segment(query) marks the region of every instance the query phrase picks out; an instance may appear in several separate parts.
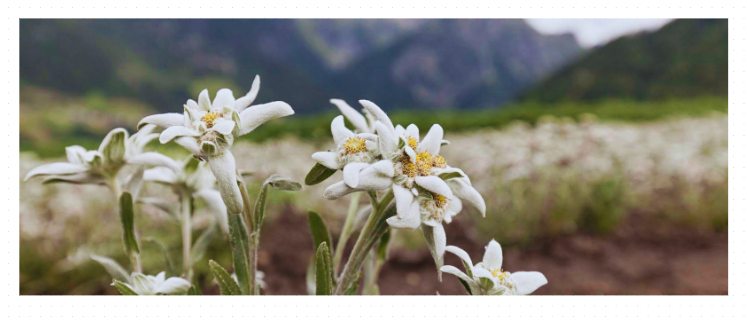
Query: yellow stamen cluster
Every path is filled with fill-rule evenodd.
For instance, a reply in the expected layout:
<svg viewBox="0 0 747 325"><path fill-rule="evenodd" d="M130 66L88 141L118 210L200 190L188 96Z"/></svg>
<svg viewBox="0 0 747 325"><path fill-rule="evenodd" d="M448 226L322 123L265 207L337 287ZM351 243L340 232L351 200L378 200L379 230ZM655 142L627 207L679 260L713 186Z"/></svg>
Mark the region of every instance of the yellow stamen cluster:
<svg viewBox="0 0 747 325"><path fill-rule="evenodd" d="M349 138L348 138L343 145L344 149L347 154L353 154L362 152L366 150L366 145L365 140L358 136L354 136Z"/></svg>
<svg viewBox="0 0 747 325"><path fill-rule="evenodd" d="M444 158L441 156L438 156L434 157L432 162L432 166L438 168L444 168L447 166L445 158Z"/></svg>
<svg viewBox="0 0 747 325"><path fill-rule="evenodd" d="M431 154L426 151L416 154L416 162L418 174L422 176L426 176L430 175L432 164L433 158Z"/></svg>
<svg viewBox="0 0 747 325"><path fill-rule="evenodd" d="M495 277L497 277L500 281L504 281L507 275L506 272L501 269L496 269L491 272L491 274Z"/></svg>
<svg viewBox="0 0 747 325"><path fill-rule="evenodd" d="M407 145L414 150L417 151L418 145L418 140L412 137L408 136L406 138L407 141Z"/></svg>
<svg viewBox="0 0 747 325"><path fill-rule="evenodd" d="M444 208L448 202L448 199L444 196L435 193L431 193L434 202L437 208Z"/></svg>
<svg viewBox="0 0 747 325"><path fill-rule="evenodd" d="M222 117L222 114L218 112L210 112L206 114L200 119L200 120L206 124L207 128L210 128L214 126L214 123L217 118Z"/></svg>
<svg viewBox="0 0 747 325"><path fill-rule="evenodd" d="M412 163L408 157L404 156L403 156L401 160L402 164L402 173L407 176L412 178L417 176L418 172L416 165Z"/></svg>

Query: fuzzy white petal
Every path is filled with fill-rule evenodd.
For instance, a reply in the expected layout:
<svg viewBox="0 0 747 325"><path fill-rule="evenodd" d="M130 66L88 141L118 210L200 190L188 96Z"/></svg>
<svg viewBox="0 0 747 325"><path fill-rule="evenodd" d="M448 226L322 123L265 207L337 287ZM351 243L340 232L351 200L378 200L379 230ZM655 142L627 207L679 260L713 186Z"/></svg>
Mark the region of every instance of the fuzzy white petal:
<svg viewBox="0 0 747 325"><path fill-rule="evenodd" d="M401 218L397 216L394 216L387 219L386 220L389 225L394 228L401 229L408 229L412 230L416 229L420 226L421 222L419 217L416 213L412 213L405 218Z"/></svg>
<svg viewBox="0 0 747 325"><path fill-rule="evenodd" d="M181 126L173 126L168 128L161 133L159 137L159 141L163 144L167 143L177 137L181 137L185 136L194 137L201 135L198 131L185 127Z"/></svg>
<svg viewBox="0 0 747 325"><path fill-rule="evenodd" d="M344 117L341 115L333 119L331 126L331 131L335 144L339 144L344 142L350 137L354 136L354 133L348 129L345 125L344 121Z"/></svg>
<svg viewBox="0 0 747 325"><path fill-rule="evenodd" d="M249 133L259 126L268 121L276 118L288 116L294 114L294 112L290 105L284 102L278 101L269 103L251 106L239 113L241 124L240 122L239 135L243 135Z"/></svg>
<svg viewBox="0 0 747 325"><path fill-rule="evenodd" d="M476 284L474 280L466 274L457 268L453 266L447 265L440 267L440 271L446 273L454 275L468 283L474 285Z"/></svg>
<svg viewBox="0 0 747 325"><path fill-rule="evenodd" d="M335 200L346 195L356 191L360 191L359 189L355 189L348 186L342 181L339 182L335 183L326 188L323 194L323 198L330 200Z"/></svg>
<svg viewBox="0 0 747 325"><path fill-rule="evenodd" d="M176 277L172 277L162 282L157 288L156 288L155 294L177 295L181 295L186 294L191 286L190 282L184 279Z"/></svg>
<svg viewBox="0 0 747 325"><path fill-rule="evenodd" d="M418 127L414 124L410 124L406 129L405 131L405 135L406 137L410 137L414 139L419 141L420 140L419 135L419 131Z"/></svg>
<svg viewBox="0 0 747 325"><path fill-rule="evenodd" d="M484 200L480 194L463 178L457 178L455 179L451 179L447 181L449 186L453 191L454 195L468 202L480 211L481 214L484 218L486 215L486 205Z"/></svg>
<svg viewBox="0 0 747 325"><path fill-rule="evenodd" d="M386 113L382 109L372 102L367 100L359 100L360 104L378 121L381 121L389 130L394 135L394 127L390 119Z"/></svg>
<svg viewBox="0 0 747 325"><path fill-rule="evenodd" d="M171 169L164 167L158 167L150 169L144 171L143 180L148 181L164 183L169 184L173 184L177 181L177 177L175 173Z"/></svg>
<svg viewBox="0 0 747 325"><path fill-rule="evenodd" d="M389 158L397 149L398 143L398 139L384 124L379 121L375 121L375 128L378 134L379 138L379 144L381 153L386 157L384 158Z"/></svg>
<svg viewBox="0 0 747 325"><path fill-rule="evenodd" d="M212 130L224 135L227 135L232 133L234 129L235 125L235 122L230 120L223 120L217 124L212 127Z"/></svg>
<svg viewBox="0 0 747 325"><path fill-rule="evenodd" d="M515 272L510 275L510 279L514 282L515 286L516 293L519 295L526 295L530 294L535 291L540 287L548 283L546 277L542 273L533 271L531 272Z"/></svg>
<svg viewBox="0 0 747 325"><path fill-rule="evenodd" d="M416 164L416 154L414 150L410 147L409 146L405 146L404 149L405 152L410 159L413 164Z"/></svg>
<svg viewBox="0 0 747 325"><path fill-rule="evenodd" d="M343 169L343 179L346 184L351 187L357 187L359 179L360 171L364 168L369 166L371 164L365 163L348 163Z"/></svg>
<svg viewBox="0 0 747 325"><path fill-rule="evenodd" d="M236 100L234 105L234 109L238 112L242 111L248 107L253 103L257 96L260 88L260 76L256 75L254 79L251 87L249 92L244 96Z"/></svg>
<svg viewBox="0 0 747 325"><path fill-rule="evenodd" d="M186 149L190 151L193 155L200 156L201 154L197 139L192 137L179 137L174 140L174 141L181 146Z"/></svg>
<svg viewBox="0 0 747 325"><path fill-rule="evenodd" d="M427 151L433 155L438 155L440 151L441 143L443 136L443 129L439 124L434 124L431 128L428 133L419 144L418 149L419 152Z"/></svg>
<svg viewBox="0 0 747 325"><path fill-rule="evenodd" d="M223 88L225 89L220 89L217 93L215 98L212 103L212 108L216 110L220 110L226 107L233 109L235 101L234 97L231 90Z"/></svg>
<svg viewBox="0 0 747 325"><path fill-rule="evenodd" d="M454 246L446 246L445 251L449 252L455 255L464 261L468 268L470 273L473 273L473 269L474 269L472 261L468 253L465 252L465 251L458 247Z"/></svg>
<svg viewBox="0 0 747 325"><path fill-rule="evenodd" d="M69 146L65 148L66 153L66 157L69 163L83 165L84 162L82 157L87 153L86 149L82 147L77 145L72 145L74 146Z"/></svg>
<svg viewBox="0 0 747 325"><path fill-rule="evenodd" d="M218 188L222 198L230 214L233 215L242 213L243 209L243 202L237 182L235 160L232 154L229 150L224 150L222 154L210 156L208 160L208 164L213 172L218 184Z"/></svg>
<svg viewBox="0 0 747 325"><path fill-rule="evenodd" d="M211 110L211 104L208 91L209 90L205 89L199 94L198 99L198 106L199 110L207 112Z"/></svg>
<svg viewBox="0 0 747 325"><path fill-rule="evenodd" d="M159 153L155 152L147 152L135 156L128 159L129 164L144 166L161 166L166 167L172 170L173 172L178 173L181 168L179 164L171 158Z"/></svg>
<svg viewBox="0 0 747 325"><path fill-rule="evenodd" d="M396 184L392 186L395 199L396 208L397 212L397 216L402 219L408 217L408 214L413 203L414 197L409 189L408 189Z"/></svg>
<svg viewBox="0 0 747 325"><path fill-rule="evenodd" d="M372 164L372 166L376 171L385 176L389 177L393 177L395 172L394 169L394 165L392 161L390 160L382 160Z"/></svg>
<svg viewBox="0 0 747 325"><path fill-rule="evenodd" d="M417 176L414 181L420 186L431 192L444 196L448 198L453 196L452 192L448 185L442 179L437 176Z"/></svg>
<svg viewBox="0 0 747 325"><path fill-rule="evenodd" d="M333 169L338 169L342 168L342 164L339 163L338 158L338 154L335 152L328 152L324 151L322 152L317 152L312 154L312 158L322 165L328 168Z"/></svg>
<svg viewBox="0 0 747 325"><path fill-rule="evenodd" d="M499 243L492 239L486 248L482 262L483 266L489 269L494 270L500 270L502 266L503 257L502 253L502 249Z"/></svg>
<svg viewBox="0 0 747 325"><path fill-rule="evenodd" d="M47 175L58 175L75 174L84 172L88 169L85 166L77 164L68 163L60 162L52 163L39 166L31 170L25 177L24 181L36 176Z"/></svg>
<svg viewBox="0 0 747 325"><path fill-rule="evenodd" d="M157 114L148 116L139 121L137 126L138 130L147 124L151 124L165 129L174 126L183 126L184 119L184 115L177 113L165 113L163 114Z"/></svg>
<svg viewBox="0 0 747 325"><path fill-rule="evenodd" d="M393 184L392 179L388 177L382 175L375 169L369 166L360 171L359 179L358 188L365 190L372 190L377 191L386 189L390 188Z"/></svg>
<svg viewBox="0 0 747 325"><path fill-rule="evenodd" d="M336 106L341 112L351 123L355 127L358 132L368 132L368 124L365 117L360 113L349 105L343 100L337 99L331 99L330 102Z"/></svg>

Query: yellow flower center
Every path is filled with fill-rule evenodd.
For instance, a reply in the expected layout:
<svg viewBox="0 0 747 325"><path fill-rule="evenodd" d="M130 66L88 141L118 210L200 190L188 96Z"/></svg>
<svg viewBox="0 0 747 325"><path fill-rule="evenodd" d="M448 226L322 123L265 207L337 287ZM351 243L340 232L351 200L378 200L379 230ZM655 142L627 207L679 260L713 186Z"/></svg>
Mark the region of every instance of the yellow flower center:
<svg viewBox="0 0 747 325"><path fill-rule="evenodd" d="M501 269L496 269L491 272L491 274L495 277L497 277L500 281L504 281L505 280L507 276L507 272L506 272Z"/></svg>
<svg viewBox="0 0 747 325"><path fill-rule="evenodd" d="M206 114L200 119L200 120L206 124L207 128L210 128L214 126L214 123L217 118L222 117L222 114L218 112L210 112Z"/></svg>
<svg viewBox="0 0 747 325"><path fill-rule="evenodd" d="M432 163L433 161L432 166L438 168L444 168L447 166L445 158L444 158L441 156L437 156L433 158Z"/></svg>
<svg viewBox="0 0 747 325"><path fill-rule="evenodd" d="M432 164L432 160L433 158L431 154L426 151L416 154L416 162L418 174L422 176L426 176L430 175Z"/></svg>
<svg viewBox="0 0 747 325"><path fill-rule="evenodd" d="M358 136L354 136L349 138L345 141L345 142L343 146L347 154L353 154L362 152L366 150L366 145L365 140Z"/></svg>
<svg viewBox="0 0 747 325"><path fill-rule="evenodd" d="M433 198L433 200L437 208L444 208L448 202L448 199L444 196L435 193L431 193Z"/></svg>
<svg viewBox="0 0 747 325"><path fill-rule="evenodd" d="M418 140L412 137L408 136L406 137L407 143L407 145L413 149L413 150L417 151L418 145Z"/></svg>

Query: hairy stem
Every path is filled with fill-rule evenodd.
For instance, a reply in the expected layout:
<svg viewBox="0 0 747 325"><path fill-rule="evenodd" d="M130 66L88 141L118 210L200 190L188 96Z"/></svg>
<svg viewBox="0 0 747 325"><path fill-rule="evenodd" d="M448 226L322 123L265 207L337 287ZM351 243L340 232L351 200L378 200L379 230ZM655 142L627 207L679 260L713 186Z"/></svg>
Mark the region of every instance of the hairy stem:
<svg viewBox="0 0 747 325"><path fill-rule="evenodd" d="M181 216L182 236L183 262L183 271L188 281L191 281L192 274L191 255L191 199L188 193L182 192L180 195L182 218Z"/></svg>
<svg viewBox="0 0 747 325"><path fill-rule="evenodd" d="M333 264L335 268L334 273L339 274L340 270L340 266L344 249L355 224L355 220L357 209L358 211L359 200L362 193L360 192L356 192L351 194L351 199L349 207L347 216L344 223L335 251L333 260Z"/></svg>
<svg viewBox="0 0 747 325"><path fill-rule="evenodd" d="M385 221L385 213L394 196L391 189L378 201L378 204L374 205L371 213L354 246L350 257L347 262L334 291L334 295L342 295L345 291L358 276L358 273L370 250L378 238L383 234L386 229L387 225Z"/></svg>
<svg viewBox="0 0 747 325"><path fill-rule="evenodd" d="M259 241L259 225L256 225L252 214L252 210L246 185L242 178L238 176L238 183L244 205L243 212L243 217L249 228L249 237L247 251L248 249L248 261L249 265L248 274L249 279L248 290L250 295L259 295L259 288L256 281L257 271L257 265ZM239 173L237 169L237 176Z"/></svg>

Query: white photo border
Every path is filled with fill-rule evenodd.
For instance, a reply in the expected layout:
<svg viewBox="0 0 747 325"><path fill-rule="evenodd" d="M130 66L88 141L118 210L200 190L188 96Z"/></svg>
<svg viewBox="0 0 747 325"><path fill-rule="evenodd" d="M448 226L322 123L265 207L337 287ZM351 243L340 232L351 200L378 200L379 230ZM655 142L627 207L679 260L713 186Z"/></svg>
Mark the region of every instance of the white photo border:
<svg viewBox="0 0 747 325"><path fill-rule="evenodd" d="M178 322L203 322L208 321L273 322L285 319L301 319L305 322L353 321L366 323L396 319L494 322L560 320L578 323L659 321L676 322L702 322L708 318L723 323L743 323L747 314L747 224L744 217L747 210L747 111L743 110L747 100L747 8L730 1L687 2L679 1L633 1L607 6L597 1L531 1L510 2L484 1L462 1L455 3L381 1L359 4L348 1L329 1L325 4L296 1L251 2L226 0L221 2L165 1L157 3L150 1L103 2L97 1L25 1L0 5L1 98L5 109L0 115L4 117L0 131L8 157L0 163L0 178L7 186L0 186L4 205L0 226L4 235L0 237L0 323L4 318L15 322L42 321L86 323ZM247 297L195 296L187 297L58 296L19 296L19 90L19 18L729 18L729 223L728 296L563 296L485 297L435 296L333 297L277 296Z"/></svg>

